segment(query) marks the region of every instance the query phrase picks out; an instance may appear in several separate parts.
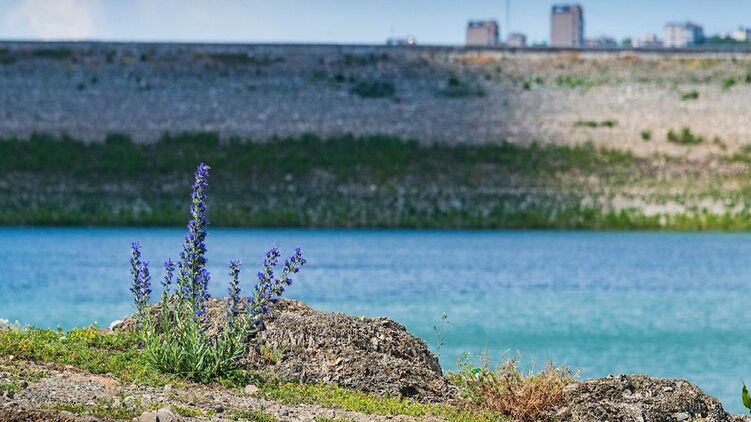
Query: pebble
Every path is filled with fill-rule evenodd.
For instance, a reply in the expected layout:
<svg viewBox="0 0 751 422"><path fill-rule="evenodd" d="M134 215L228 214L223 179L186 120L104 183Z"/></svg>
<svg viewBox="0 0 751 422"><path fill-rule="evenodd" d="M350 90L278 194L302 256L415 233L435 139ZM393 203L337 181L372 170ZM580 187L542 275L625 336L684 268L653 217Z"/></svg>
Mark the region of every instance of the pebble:
<svg viewBox="0 0 751 422"><path fill-rule="evenodd" d="M221 404L218 404L214 406L214 409L216 413L223 413L225 409L224 408Z"/></svg>
<svg viewBox="0 0 751 422"><path fill-rule="evenodd" d="M673 417L679 422L685 421L689 419L690 417L690 415L684 412L679 412L681 413L677 413L673 414Z"/></svg>
<svg viewBox="0 0 751 422"><path fill-rule="evenodd" d="M126 396L123 401L123 405L127 408L133 408L135 404L135 398L132 396Z"/></svg>
<svg viewBox="0 0 751 422"><path fill-rule="evenodd" d="M244 390L244 394L250 396L252 396L256 394L259 390L259 388L255 385L253 384L249 384L245 386Z"/></svg>

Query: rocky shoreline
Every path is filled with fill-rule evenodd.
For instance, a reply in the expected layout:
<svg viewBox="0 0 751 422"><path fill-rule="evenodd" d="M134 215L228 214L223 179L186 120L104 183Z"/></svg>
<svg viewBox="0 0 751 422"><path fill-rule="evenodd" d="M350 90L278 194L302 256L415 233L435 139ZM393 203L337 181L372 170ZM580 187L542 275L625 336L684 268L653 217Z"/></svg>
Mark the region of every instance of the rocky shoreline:
<svg viewBox="0 0 751 422"><path fill-rule="evenodd" d="M357 408L321 397L315 400L287 400L265 393L262 388L250 382L242 388L185 383L179 385L145 386L125 381L112 374L96 374L74 366L51 362L38 362L6 354L0 346L0 385L14 385L0 395L0 421L100 421L123 420L148 421L223 421L227 420L276 421L412 421L475 420L458 418L450 419L423 409L422 414L394 409L382 413L364 406ZM402 325L385 318L365 318L318 311L292 300L281 300L264 321L266 329L252 340L241 364L248 368L273 373L283 381L314 385L336 384L340 387L381 397L399 398L393 403L465 406L460 390L445 377L436 359L423 340L410 335ZM618 375L572 383L563 389L559 403L545 414L548 420L571 421L751 421L751 418L727 414L717 399L705 394L697 387L683 380L653 378L642 375ZM220 300L212 300L208 313L210 321L220 317L223 304ZM127 319L113 329L116 333L133 329L133 320Z"/></svg>

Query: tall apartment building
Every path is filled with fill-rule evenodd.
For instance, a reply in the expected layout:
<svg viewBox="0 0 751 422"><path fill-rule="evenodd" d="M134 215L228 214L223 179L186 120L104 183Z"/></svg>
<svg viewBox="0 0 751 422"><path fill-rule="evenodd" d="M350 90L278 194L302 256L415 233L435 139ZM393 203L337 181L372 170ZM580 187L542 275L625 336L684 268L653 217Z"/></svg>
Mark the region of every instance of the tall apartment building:
<svg viewBox="0 0 751 422"><path fill-rule="evenodd" d="M500 26L496 20L476 20L468 22L466 33L466 46L491 46L498 45L500 40Z"/></svg>
<svg viewBox="0 0 751 422"><path fill-rule="evenodd" d="M552 5L551 14L551 41L550 45L553 47L582 47L584 43L584 23L583 10L581 5L575 4Z"/></svg>
<svg viewBox="0 0 751 422"><path fill-rule="evenodd" d="M702 43L704 39L703 27L697 24L690 22L672 22L665 25L663 35L663 44L665 48L681 48L693 46Z"/></svg>

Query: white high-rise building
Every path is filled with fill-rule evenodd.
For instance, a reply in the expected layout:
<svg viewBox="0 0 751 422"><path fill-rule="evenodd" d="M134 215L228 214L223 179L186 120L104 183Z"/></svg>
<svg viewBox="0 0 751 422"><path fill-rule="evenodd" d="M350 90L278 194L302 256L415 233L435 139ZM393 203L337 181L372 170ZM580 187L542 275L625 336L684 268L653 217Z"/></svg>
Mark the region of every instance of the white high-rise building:
<svg viewBox="0 0 751 422"><path fill-rule="evenodd" d="M703 27L697 24L688 21L678 23L672 22L665 25L663 35L663 44L665 48L683 48L701 44L704 40L704 36Z"/></svg>

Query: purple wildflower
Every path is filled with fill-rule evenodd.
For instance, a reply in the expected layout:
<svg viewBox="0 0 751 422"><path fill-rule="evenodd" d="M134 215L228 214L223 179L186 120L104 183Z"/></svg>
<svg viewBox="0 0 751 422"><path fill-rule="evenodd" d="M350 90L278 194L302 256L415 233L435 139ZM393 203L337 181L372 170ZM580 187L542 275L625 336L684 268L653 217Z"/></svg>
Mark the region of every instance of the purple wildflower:
<svg viewBox="0 0 751 422"><path fill-rule="evenodd" d="M228 300L227 317L229 326L232 327L239 314L238 306L240 302L240 296L241 290L239 286L239 274L240 270L239 268L241 264L239 260L231 260L229 267L230 283L228 289Z"/></svg>
<svg viewBox="0 0 751 422"><path fill-rule="evenodd" d="M132 251L130 260L131 286L131 291L135 296L136 292L140 291L139 285L140 281L140 271L141 263L140 259L141 255L140 249L141 247L140 243L136 241L137 242L132 242L131 247Z"/></svg>
<svg viewBox="0 0 751 422"><path fill-rule="evenodd" d="M144 317L146 307L148 306L151 292L151 285L148 261L140 262L140 245L136 242L132 245L133 251L131 261L131 272L133 275L133 284L131 289L134 299L134 305L138 311L140 317Z"/></svg>
<svg viewBox="0 0 751 422"><path fill-rule="evenodd" d="M178 294L182 300L189 300L196 315L202 315L205 310L205 301L209 297L207 288L210 277L205 268L206 262L206 229L208 222L206 215L207 206L206 201L207 197L205 192L208 184L209 167L201 162L195 173L195 181L192 188L191 219L187 226L188 231L186 235L182 251L180 255L181 260L178 266L180 270L178 281Z"/></svg>
<svg viewBox="0 0 751 422"><path fill-rule="evenodd" d="M134 305L138 311L139 315L143 316L146 306L148 305L151 291L150 282L150 276L148 266L148 261L142 262L140 259L141 255L139 242L133 242L131 246L132 252L130 262L131 268L132 284L130 290L133 295L134 301Z"/></svg>
<svg viewBox="0 0 751 422"><path fill-rule="evenodd" d="M164 278L162 282L163 292L166 297L169 293L170 289L174 276L175 264L169 257L164 264L165 274Z"/></svg>
<svg viewBox="0 0 751 422"><path fill-rule="evenodd" d="M261 325L260 315L269 313L269 304L275 301L284 291L285 287L292 283L291 274L297 273L302 266L307 262L303 256L299 247L295 249L295 254L285 261L280 278L274 278L274 269L277 265L280 254L278 248L274 247L268 251L263 262L263 269L258 274L258 283L255 287L253 296L248 298L250 314L257 326Z"/></svg>

